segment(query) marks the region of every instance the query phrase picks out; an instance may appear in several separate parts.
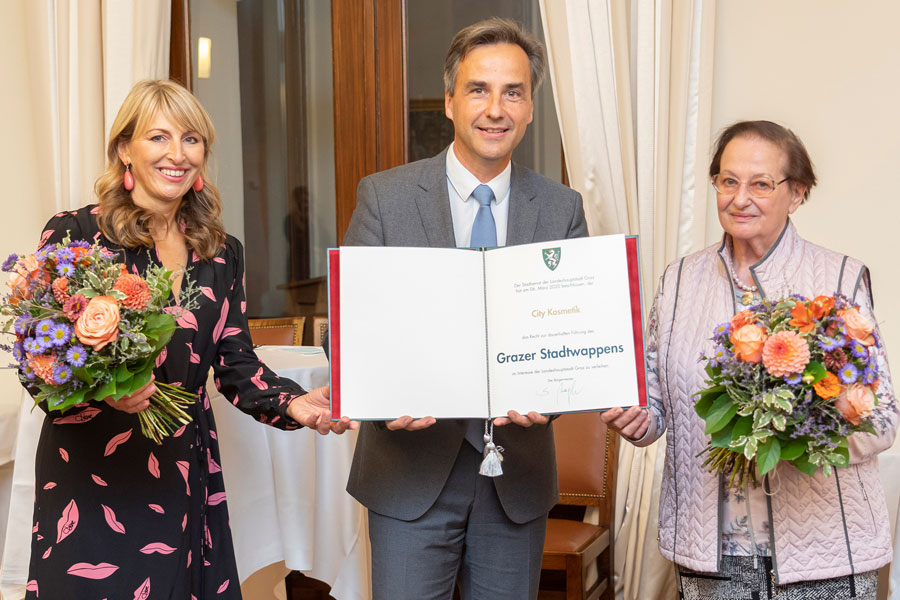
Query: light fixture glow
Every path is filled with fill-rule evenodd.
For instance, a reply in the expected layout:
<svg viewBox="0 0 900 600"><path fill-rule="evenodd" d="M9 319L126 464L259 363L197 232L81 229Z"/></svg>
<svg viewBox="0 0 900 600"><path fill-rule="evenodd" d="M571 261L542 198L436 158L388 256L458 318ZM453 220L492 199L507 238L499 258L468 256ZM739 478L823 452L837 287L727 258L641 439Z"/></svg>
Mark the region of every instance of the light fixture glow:
<svg viewBox="0 0 900 600"><path fill-rule="evenodd" d="M210 78L211 56L211 39L206 37L198 37L198 78Z"/></svg>

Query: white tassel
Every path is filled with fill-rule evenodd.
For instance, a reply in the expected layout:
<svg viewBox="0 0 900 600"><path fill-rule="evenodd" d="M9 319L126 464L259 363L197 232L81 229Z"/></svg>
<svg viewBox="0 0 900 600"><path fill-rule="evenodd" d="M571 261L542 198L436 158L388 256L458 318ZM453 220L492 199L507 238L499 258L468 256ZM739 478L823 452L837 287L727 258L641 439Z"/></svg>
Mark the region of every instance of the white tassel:
<svg viewBox="0 0 900 600"><path fill-rule="evenodd" d="M501 464L503 460L502 452L504 451L503 447L497 446L493 443L492 436L487 434L484 437L485 442L484 457L479 470L479 474L489 477L496 477L502 475L503 473Z"/></svg>

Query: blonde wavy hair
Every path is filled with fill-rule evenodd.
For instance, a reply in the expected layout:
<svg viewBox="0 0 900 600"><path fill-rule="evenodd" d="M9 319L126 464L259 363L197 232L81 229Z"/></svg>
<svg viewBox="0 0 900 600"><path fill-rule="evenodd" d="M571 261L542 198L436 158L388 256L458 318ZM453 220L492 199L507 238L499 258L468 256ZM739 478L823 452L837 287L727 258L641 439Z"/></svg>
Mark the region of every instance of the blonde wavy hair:
<svg viewBox="0 0 900 600"><path fill-rule="evenodd" d="M198 193L192 187L184 196L176 216L176 222L183 223L186 242L203 260L210 260L216 255L225 238L225 231L221 217L222 205L219 193L208 177L208 162L215 135L214 127L208 114L195 97L181 85L168 80L145 80L135 84L124 101L112 125L107 150L107 168L95 182L94 189L99 201L100 211L98 222L102 233L111 241L127 248L153 248L154 242L149 229L154 215L135 204L123 185L124 165L118 155L119 146L146 132L155 116L161 113L187 130L196 132L203 139L204 159L200 172L204 180L204 188Z"/></svg>

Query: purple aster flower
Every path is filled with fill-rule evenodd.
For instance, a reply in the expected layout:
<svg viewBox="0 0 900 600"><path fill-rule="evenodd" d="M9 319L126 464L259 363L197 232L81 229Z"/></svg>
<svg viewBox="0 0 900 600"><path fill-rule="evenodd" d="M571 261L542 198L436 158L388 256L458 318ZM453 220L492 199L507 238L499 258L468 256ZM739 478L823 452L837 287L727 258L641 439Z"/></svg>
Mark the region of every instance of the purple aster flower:
<svg viewBox="0 0 900 600"><path fill-rule="evenodd" d="M16 334L23 335L27 335L28 328L31 323L31 318L26 315L21 315L17 317L14 323L14 330Z"/></svg>
<svg viewBox="0 0 900 600"><path fill-rule="evenodd" d="M25 357L25 348L23 342L14 342L12 353L14 358L17 362L21 362Z"/></svg>
<svg viewBox="0 0 900 600"><path fill-rule="evenodd" d="M836 334L833 338L837 344L841 347L845 347L847 344L847 338L844 334L840 333Z"/></svg>
<svg viewBox="0 0 900 600"><path fill-rule="evenodd" d="M64 364L60 364L53 372L53 379L58 383L65 383L71 379L72 375L72 369L68 366Z"/></svg>
<svg viewBox="0 0 900 600"><path fill-rule="evenodd" d="M36 335L34 339L41 348L43 352L48 349L54 345L54 339L52 333L48 333L44 334L40 334Z"/></svg>
<svg viewBox="0 0 900 600"><path fill-rule="evenodd" d="M72 328L64 323L56 323L51 331L52 341L53 345L58 346L63 346L71 340Z"/></svg>
<svg viewBox="0 0 900 600"><path fill-rule="evenodd" d="M728 356L728 351L724 346L720 344L716 348L712 357L711 358L712 362L719 364L723 364L727 360Z"/></svg>
<svg viewBox="0 0 900 600"><path fill-rule="evenodd" d="M821 336L818 341L819 347L826 352L830 352L836 349L840 346L835 339L825 336Z"/></svg>
<svg viewBox="0 0 900 600"><path fill-rule="evenodd" d="M74 367L80 367L85 364L87 357L84 347L78 345L74 345L66 352L66 361Z"/></svg>
<svg viewBox="0 0 900 600"><path fill-rule="evenodd" d="M714 338L719 339L726 337L729 333L731 327L730 322L725 322L720 324L715 328L714 333Z"/></svg>
<svg viewBox="0 0 900 600"><path fill-rule="evenodd" d="M877 371L871 366L867 366L864 370L862 376L862 380L864 384L871 385L877 378Z"/></svg>
<svg viewBox="0 0 900 600"><path fill-rule="evenodd" d="M55 323L52 319L44 319L39 321L36 327L35 331L37 335L48 334L51 332L53 327L54 327Z"/></svg>
<svg viewBox="0 0 900 600"><path fill-rule="evenodd" d="M85 240L77 240L69 243L67 248L73 248L77 247L84 248L90 248L91 244Z"/></svg>
<svg viewBox="0 0 900 600"><path fill-rule="evenodd" d="M75 257L75 252L68 248L61 248L56 251L55 255L57 262L70 262L74 261Z"/></svg>
<svg viewBox="0 0 900 600"><path fill-rule="evenodd" d="M57 264L56 270L59 275L64 277L68 277L72 275L74 271L74 266L72 262L61 262Z"/></svg>
<svg viewBox="0 0 900 600"><path fill-rule="evenodd" d="M34 337L29 337L25 339L24 344L23 344L25 351L33 355L43 354L43 349Z"/></svg>
<svg viewBox="0 0 900 600"><path fill-rule="evenodd" d="M851 363L849 363L839 370L838 376L841 382L848 385L856 381L859 375L859 372L856 366Z"/></svg>
<svg viewBox="0 0 900 600"><path fill-rule="evenodd" d="M784 376L785 382L792 386L796 386L802 383L802 373L795 373Z"/></svg>
<svg viewBox="0 0 900 600"><path fill-rule="evenodd" d="M31 380L35 378L35 373L33 369L30 365L26 364L22 366L22 373L27 379Z"/></svg>
<svg viewBox="0 0 900 600"><path fill-rule="evenodd" d="M855 340L851 340L850 346L851 354L855 357L860 359L864 359L868 358L868 351L866 347L857 340L853 339Z"/></svg>
<svg viewBox="0 0 900 600"><path fill-rule="evenodd" d="M7 272L11 272L13 269L19 258L17 254L13 253L2 263L2 271Z"/></svg>

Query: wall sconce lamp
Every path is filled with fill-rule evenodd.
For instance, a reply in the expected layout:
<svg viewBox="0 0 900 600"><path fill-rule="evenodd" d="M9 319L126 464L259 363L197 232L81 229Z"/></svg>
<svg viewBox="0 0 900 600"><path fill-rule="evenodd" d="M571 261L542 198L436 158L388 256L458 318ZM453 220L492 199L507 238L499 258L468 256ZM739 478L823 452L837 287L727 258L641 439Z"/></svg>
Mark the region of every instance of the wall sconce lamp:
<svg viewBox="0 0 900 600"><path fill-rule="evenodd" d="M211 39L206 37L198 37L198 70L197 77L204 79L210 77L211 55Z"/></svg>

